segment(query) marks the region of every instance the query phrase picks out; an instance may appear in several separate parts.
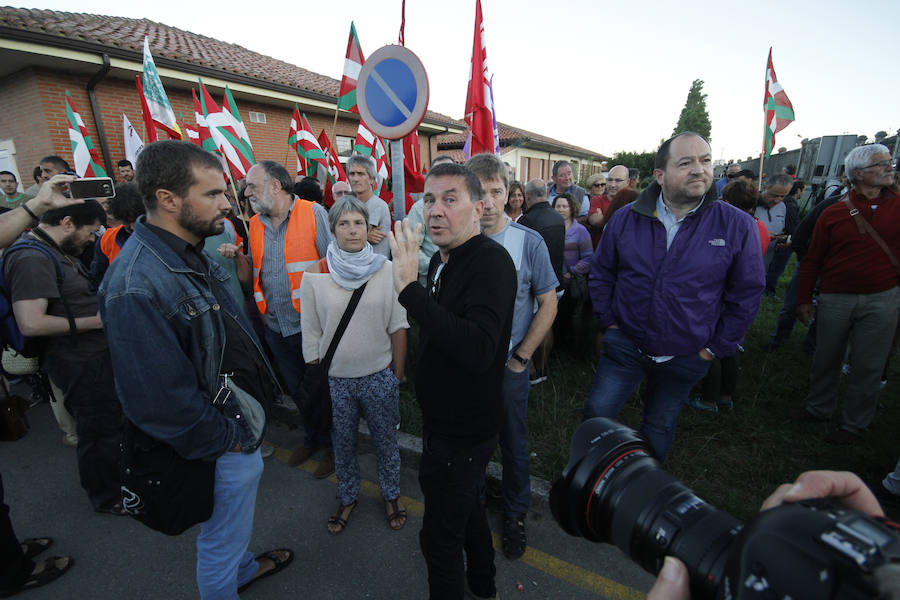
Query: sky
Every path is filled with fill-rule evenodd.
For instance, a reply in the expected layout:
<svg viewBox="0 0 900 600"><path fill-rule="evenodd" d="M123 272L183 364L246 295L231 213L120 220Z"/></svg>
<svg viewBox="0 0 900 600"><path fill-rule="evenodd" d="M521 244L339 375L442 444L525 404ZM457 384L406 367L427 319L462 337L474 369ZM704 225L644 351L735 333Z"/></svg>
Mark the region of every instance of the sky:
<svg viewBox="0 0 900 600"><path fill-rule="evenodd" d="M712 125L711 140L714 159L742 159L759 154L763 137L763 101L766 61L770 45L777 76L793 105L797 119L776 137L776 147L797 148L803 138L848 133L872 137L880 129L894 134L900 126L900 89L894 39L900 16L900 3L895 0L864 0L852 3L831 0L759 1L754 3L682 2L635 0L629 3L601 3L594 0L482 0L488 68L494 79L494 98L499 121L607 155L620 151L654 151L672 132L693 80L701 78ZM44 0L15 6L80 12L136 18L146 18L239 45L337 79L341 78L350 22L354 21L365 57L384 45L397 43L401 14L401 0L346 0L334 3L307 0L233 4L156 0L150 4L86 0ZM430 91L429 109L459 119L463 117L474 35L475 0L407 0L405 46L417 54L428 72Z"/></svg>

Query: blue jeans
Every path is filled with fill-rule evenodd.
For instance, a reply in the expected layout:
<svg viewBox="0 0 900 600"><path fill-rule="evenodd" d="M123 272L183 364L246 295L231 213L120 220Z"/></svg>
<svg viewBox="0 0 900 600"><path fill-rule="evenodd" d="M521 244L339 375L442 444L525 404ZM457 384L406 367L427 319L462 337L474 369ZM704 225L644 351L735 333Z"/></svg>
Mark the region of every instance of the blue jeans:
<svg viewBox="0 0 900 600"><path fill-rule="evenodd" d="M644 398L644 413L640 431L648 440L660 461L664 461L674 439L675 427L684 402L694 385L708 373L710 363L697 355L677 356L665 362L657 363L647 356L618 328L609 328L603 338L603 348L591 390L583 412L584 419L596 417L616 418L624 404L645 377L647 382Z"/></svg>
<svg viewBox="0 0 900 600"><path fill-rule="evenodd" d="M252 531L257 489L263 470L262 458L258 450L251 454L227 452L217 459L216 464L213 513L210 519L202 524L200 533L197 539L197 582L202 600L238 600L237 588L246 583L256 574L258 566L252 553L247 551Z"/></svg>
<svg viewBox="0 0 900 600"><path fill-rule="evenodd" d="M774 295L780 277L784 271L789 260L792 252L791 248L777 247L777 243L773 241L764 259L769 257L769 261L766 265L766 291Z"/></svg>
<svg viewBox="0 0 900 600"><path fill-rule="evenodd" d="M305 370L305 363L302 352L302 332L286 337L268 327L265 327L265 338L282 380L284 390L291 396L299 411L301 404L303 391L301 386ZM304 423L305 436L303 446L311 448L332 448L332 443L330 431L320 431Z"/></svg>
<svg viewBox="0 0 900 600"><path fill-rule="evenodd" d="M517 516L527 512L530 502L530 488L527 413L530 385L528 368L519 373L515 373L505 367L502 387L503 409L503 418L501 422L499 437L499 445L501 450L503 472L502 481L503 511L506 516Z"/></svg>
<svg viewBox="0 0 900 600"><path fill-rule="evenodd" d="M797 287L799 268L799 264L786 288L783 301L783 305L780 311L775 329L769 335L771 344L780 346L789 338L797 319L796 315L797 299L798 292ZM812 321L809 326L803 344L806 351L810 353L814 352L816 343L815 321Z"/></svg>

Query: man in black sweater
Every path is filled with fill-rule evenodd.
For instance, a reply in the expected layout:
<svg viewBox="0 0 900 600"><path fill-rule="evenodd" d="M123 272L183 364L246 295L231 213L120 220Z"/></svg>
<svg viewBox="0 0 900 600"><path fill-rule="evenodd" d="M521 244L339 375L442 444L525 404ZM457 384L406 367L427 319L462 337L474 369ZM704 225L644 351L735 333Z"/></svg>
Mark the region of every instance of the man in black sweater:
<svg viewBox="0 0 900 600"><path fill-rule="evenodd" d="M423 415L423 451L418 474L426 505L419 541L428 567L430 599L462 599L465 589L474 598L496 598L494 553L483 499L486 466L497 444L502 409L501 388L511 330L517 283L515 267L504 247L480 234L480 220L483 210L482 189L478 179L468 168L452 163L436 165L426 177L424 192L424 219L430 235L439 250L431 259L426 288L418 283L418 225L414 232L407 221L398 224L390 237L395 285L400 302L420 325L420 355L416 376L416 393Z"/></svg>

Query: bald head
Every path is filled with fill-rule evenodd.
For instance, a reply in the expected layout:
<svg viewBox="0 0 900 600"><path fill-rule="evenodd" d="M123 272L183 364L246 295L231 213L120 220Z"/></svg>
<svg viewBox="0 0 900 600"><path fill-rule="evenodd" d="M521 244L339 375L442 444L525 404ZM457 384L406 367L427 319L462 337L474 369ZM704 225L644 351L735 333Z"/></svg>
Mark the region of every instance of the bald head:
<svg viewBox="0 0 900 600"><path fill-rule="evenodd" d="M606 193L608 197L612 197L621 190L626 188L628 185L629 175L628 168L623 165L617 165L608 171L607 180Z"/></svg>
<svg viewBox="0 0 900 600"><path fill-rule="evenodd" d="M526 183L525 190L525 205L527 209L539 202L546 202L547 200L548 192L547 187L543 180L539 179L534 179Z"/></svg>

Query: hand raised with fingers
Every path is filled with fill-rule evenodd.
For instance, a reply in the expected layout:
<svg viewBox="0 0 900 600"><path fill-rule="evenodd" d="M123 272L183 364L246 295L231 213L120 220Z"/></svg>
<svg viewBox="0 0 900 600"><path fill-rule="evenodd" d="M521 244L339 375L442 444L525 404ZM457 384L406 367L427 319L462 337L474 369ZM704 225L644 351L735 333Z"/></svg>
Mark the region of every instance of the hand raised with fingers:
<svg viewBox="0 0 900 600"><path fill-rule="evenodd" d="M421 235L421 224L417 224L414 229L406 218L394 223L394 231L388 234L392 257L395 288L399 294L407 285L418 280L418 256L419 242Z"/></svg>

